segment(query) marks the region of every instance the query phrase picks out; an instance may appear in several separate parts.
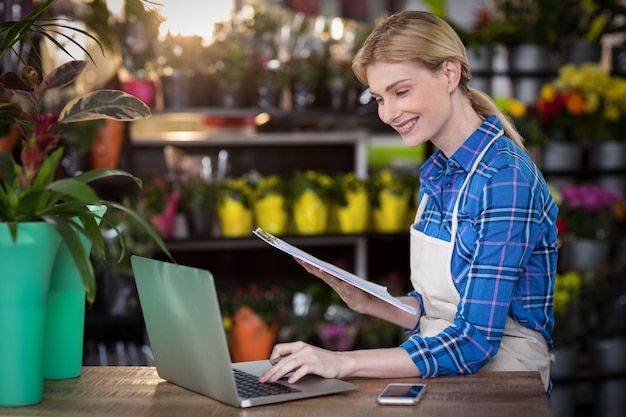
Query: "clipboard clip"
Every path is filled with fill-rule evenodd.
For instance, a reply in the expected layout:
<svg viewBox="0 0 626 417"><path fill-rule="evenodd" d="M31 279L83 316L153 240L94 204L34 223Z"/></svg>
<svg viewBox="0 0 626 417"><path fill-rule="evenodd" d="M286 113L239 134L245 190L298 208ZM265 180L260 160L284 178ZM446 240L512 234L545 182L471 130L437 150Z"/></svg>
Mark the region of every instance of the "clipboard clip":
<svg viewBox="0 0 626 417"><path fill-rule="evenodd" d="M264 231L259 227L257 227L254 231L255 234L268 242L273 244L276 245L278 244L278 239L272 235Z"/></svg>

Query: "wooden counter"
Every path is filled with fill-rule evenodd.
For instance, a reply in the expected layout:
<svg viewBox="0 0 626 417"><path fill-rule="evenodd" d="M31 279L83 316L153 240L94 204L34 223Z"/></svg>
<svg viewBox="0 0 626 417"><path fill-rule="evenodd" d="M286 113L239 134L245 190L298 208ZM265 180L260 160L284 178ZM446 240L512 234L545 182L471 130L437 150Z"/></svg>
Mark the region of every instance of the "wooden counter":
<svg viewBox="0 0 626 417"><path fill-rule="evenodd" d="M351 379L361 389L351 392L273 405L241 409L231 407L171 384L159 378L153 367L85 367L80 378L45 382L43 403L26 407L0 407L0 416L61 416L65 417L86 416L92 417L105 416L130 417L157 416L171 417L180 416L235 416L256 417L261 416L282 417L328 416L349 417L382 416L424 416L451 417L455 416L508 417L536 417L551 416L548 402L538 373L526 372L484 372L469 376L441 377L416 381L428 383L428 390L420 403L414 406L381 406L376 404L376 395L389 382L413 382L417 379Z"/></svg>

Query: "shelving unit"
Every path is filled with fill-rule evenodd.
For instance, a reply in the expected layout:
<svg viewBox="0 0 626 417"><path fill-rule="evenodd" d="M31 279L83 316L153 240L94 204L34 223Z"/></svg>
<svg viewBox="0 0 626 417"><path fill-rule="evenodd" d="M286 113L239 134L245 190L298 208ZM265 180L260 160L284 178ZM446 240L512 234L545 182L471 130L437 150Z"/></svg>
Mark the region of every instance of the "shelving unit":
<svg viewBox="0 0 626 417"><path fill-rule="evenodd" d="M166 113L161 121L158 114L150 124L133 126L130 133L134 163L134 172L140 173L146 167L163 173L167 172L163 150L167 146L174 146L189 154L207 156L216 162L218 151L227 150L229 159L229 174L236 177L254 169L263 175L274 174L288 176L299 170L321 170L331 174L353 171L357 176L364 177L367 173L368 132L362 130L330 132L300 132L256 133L247 128L234 128L220 129L204 128L201 123L189 123L183 126L186 130L178 128L180 124L174 126L176 130L169 129L168 124L175 125L171 121L172 113ZM203 239L168 241L168 248L175 252L196 255L200 252L215 252L232 250L243 251L253 251L266 250L264 243L254 238L238 239L212 238ZM354 250L354 273L367 278L367 240L364 236L322 235L303 238L294 236L291 243L309 248L332 246L351 246ZM196 120L203 117L201 113L195 114L180 114L181 119Z"/></svg>

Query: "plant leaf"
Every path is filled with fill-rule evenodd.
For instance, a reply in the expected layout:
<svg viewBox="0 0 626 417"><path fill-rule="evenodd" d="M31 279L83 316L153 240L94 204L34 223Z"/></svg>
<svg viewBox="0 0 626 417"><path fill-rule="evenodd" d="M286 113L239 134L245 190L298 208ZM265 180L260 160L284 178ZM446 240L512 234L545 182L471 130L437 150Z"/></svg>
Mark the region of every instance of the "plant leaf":
<svg viewBox="0 0 626 417"><path fill-rule="evenodd" d="M61 50L74 59L71 53L65 48L64 43L60 42L53 36L47 32L52 32L64 38L75 45L77 47L87 56L92 63L96 63L88 50L84 47L82 43L76 41L74 37L70 36L66 33L57 29L55 30L50 30L49 27L59 28L63 30L69 30L80 33L80 34L93 40L98 46L102 54L104 55L104 48L100 40L89 32L76 27L60 24L57 19L48 19L52 22L39 25L37 25L39 30L37 32L44 36L53 43Z"/></svg>
<svg viewBox="0 0 626 417"><path fill-rule="evenodd" d="M40 17L56 0L47 0L42 3L23 18L17 21L0 22L0 58L2 58L8 51L13 50L13 46L21 40L26 38L33 34L32 26L35 24Z"/></svg>
<svg viewBox="0 0 626 417"><path fill-rule="evenodd" d="M12 184L15 179L15 173L14 169L15 163L14 159L11 153L5 149L0 152L0 170L1 176L5 183Z"/></svg>
<svg viewBox="0 0 626 417"><path fill-rule="evenodd" d="M31 187L19 195L14 216L15 220L22 221L38 221L40 218L38 213L54 203L52 199L50 191L41 187L33 188Z"/></svg>
<svg viewBox="0 0 626 417"><path fill-rule="evenodd" d="M166 245L158 231L141 216L135 211L121 204L111 201L104 201L103 204L125 212L147 231L150 236L157 244L162 251L169 257L172 262L176 263L174 258L168 249Z"/></svg>
<svg viewBox="0 0 626 417"><path fill-rule="evenodd" d="M3 124L17 121L18 120L23 119L28 117L16 103L0 103L0 125Z"/></svg>
<svg viewBox="0 0 626 417"><path fill-rule="evenodd" d="M93 267L89 258L89 254L85 249L80 239L81 233L87 234L82 227L77 224L72 219L55 216L43 215L43 220L52 225L57 231L68 248L80 275L87 294L87 302L92 303L95 299L95 277ZM93 236L88 236L90 240Z"/></svg>
<svg viewBox="0 0 626 417"><path fill-rule="evenodd" d="M130 121L148 118L151 114L149 107L144 102L130 94L117 90L99 90L93 92L87 93L77 97L70 101L62 110L58 118L59 122L66 123L88 120L105 119L109 119L125 121Z"/></svg>
<svg viewBox="0 0 626 417"><path fill-rule="evenodd" d="M0 77L0 85L8 89L13 90L19 90L23 91L32 92L34 87L28 85L20 76L20 75L14 72L7 72Z"/></svg>
<svg viewBox="0 0 626 417"><path fill-rule="evenodd" d="M63 155L63 148L58 148L55 150L44 159L41 165L33 183L33 188L44 187L51 183L54 179L58 165Z"/></svg>
<svg viewBox="0 0 626 417"><path fill-rule="evenodd" d="M97 194L93 189L93 188L81 181L77 180L74 178L63 178L55 181L47 185L45 188L59 194L62 196L67 196L86 204L100 204L100 200Z"/></svg>
<svg viewBox="0 0 626 417"><path fill-rule="evenodd" d="M100 257L105 258L104 240L102 234L101 230L98 223L99 223L100 216L90 210L88 214L86 213L80 216L79 217L87 234L91 239L92 250L97 253Z"/></svg>
<svg viewBox="0 0 626 417"><path fill-rule="evenodd" d="M75 81L85 68L87 64L87 61L82 60L74 61L70 61L58 67L49 73L44 79L39 88L39 93L43 95L47 90L65 87Z"/></svg>
<svg viewBox="0 0 626 417"><path fill-rule="evenodd" d="M4 187L0 185L0 221L10 221L14 219L16 210L16 204L19 199L16 192L17 185L15 180L13 188L9 183L5 183Z"/></svg>
<svg viewBox="0 0 626 417"><path fill-rule="evenodd" d="M123 170L113 169L98 169L87 171L74 177L74 179L87 183L103 178L114 176L122 176L131 178L141 189L142 185L142 180L128 172Z"/></svg>

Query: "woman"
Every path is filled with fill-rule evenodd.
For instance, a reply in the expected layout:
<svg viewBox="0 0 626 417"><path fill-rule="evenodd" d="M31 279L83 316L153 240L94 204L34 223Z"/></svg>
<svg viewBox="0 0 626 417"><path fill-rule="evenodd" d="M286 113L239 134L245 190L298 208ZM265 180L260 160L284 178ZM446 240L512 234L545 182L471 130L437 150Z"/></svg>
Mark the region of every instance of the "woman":
<svg viewBox="0 0 626 417"><path fill-rule="evenodd" d="M542 174L524 152L522 138L488 96L469 87L471 75L463 44L448 24L427 12L405 11L391 16L373 31L353 60L353 69L358 78L368 85L378 105L379 118L399 132L407 146L416 146L429 141L439 149L421 166L419 204L415 222L411 229L411 281L415 291L400 299L420 311L417 317L404 312L301 262L308 271L327 282L351 308L360 313L377 316L407 328L409 337L400 347L344 352L331 352L300 342L276 345L271 356L274 366L260 377L260 381L274 381L292 371L289 381L293 382L310 373L328 377L379 377L383 378L469 374L482 369L516 371L539 371L548 391L553 308L552 304L557 258L556 208Z"/></svg>

